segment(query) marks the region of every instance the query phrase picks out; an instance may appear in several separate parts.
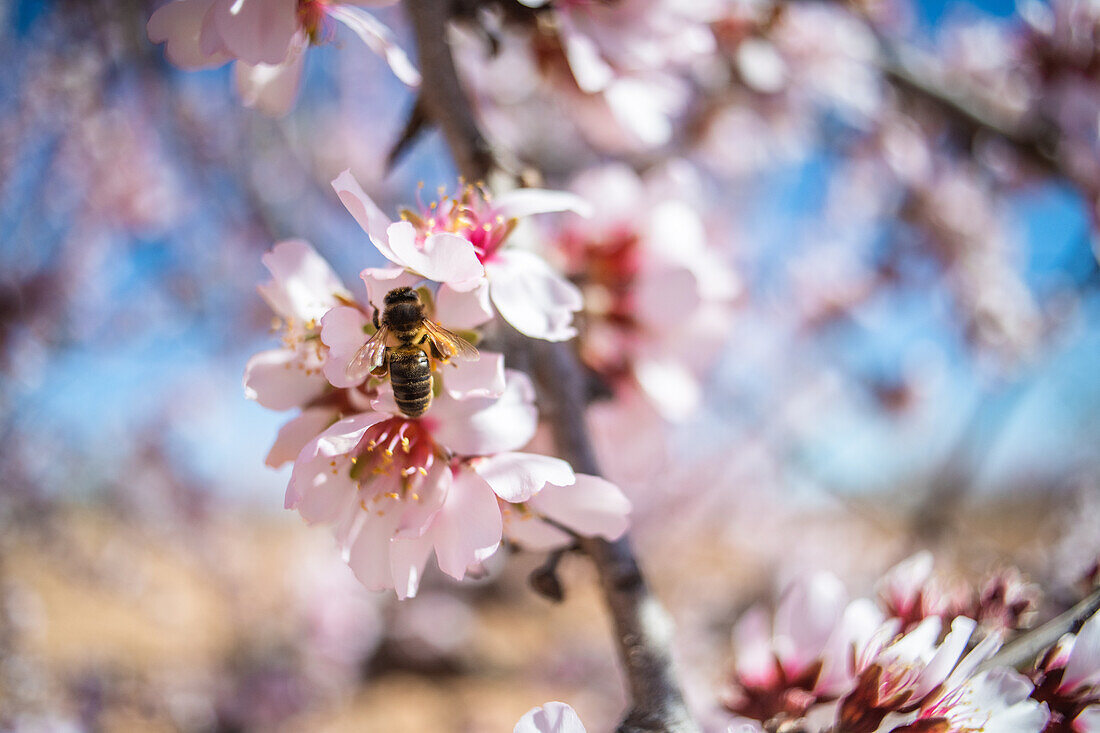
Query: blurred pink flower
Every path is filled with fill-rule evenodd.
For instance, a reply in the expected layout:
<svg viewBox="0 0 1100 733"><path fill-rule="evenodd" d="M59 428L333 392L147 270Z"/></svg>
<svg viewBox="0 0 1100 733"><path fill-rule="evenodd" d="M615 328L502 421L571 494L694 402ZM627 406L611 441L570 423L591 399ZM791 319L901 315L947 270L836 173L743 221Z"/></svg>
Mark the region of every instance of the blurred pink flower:
<svg viewBox="0 0 1100 733"><path fill-rule="evenodd" d="M514 733L585 733L586 730L577 714L569 705L559 702L548 702L542 706L534 708L526 713L515 726Z"/></svg>
<svg viewBox="0 0 1100 733"><path fill-rule="evenodd" d="M277 316L275 327L283 329L283 347L258 353L247 362L243 380L245 395L270 409L285 410L304 405L325 391L327 383L322 370L327 351L320 339L320 321L328 310L350 296L329 264L305 240L289 240L279 243L262 257L273 278L257 289Z"/></svg>
<svg viewBox="0 0 1100 733"><path fill-rule="evenodd" d="M460 292L472 290L487 282L489 298L503 318L518 330L532 337L555 341L566 340L575 335L571 316L582 307L581 294L534 253L502 246L521 218L533 214L564 211L587 212L586 203L571 193L520 188L493 199L472 184L465 187L460 198L443 197L416 212L402 211L402 221L394 223L377 207L348 170L332 181L338 196L381 253L398 268L371 270L375 278L398 279L405 270Z"/></svg>
<svg viewBox="0 0 1100 733"><path fill-rule="evenodd" d="M363 2L334 0L173 0L155 11L148 22L147 31L151 42L166 43L166 54L171 62L185 69L212 68L236 59L235 75L239 91L245 105L275 116L282 116L292 107L297 94L306 50L309 45L322 43L333 35L332 20L338 20L360 37L366 45L385 59L397 77L410 86L419 85L420 77L403 50L397 46L389 29L356 4L389 5L396 0L367 0Z"/></svg>

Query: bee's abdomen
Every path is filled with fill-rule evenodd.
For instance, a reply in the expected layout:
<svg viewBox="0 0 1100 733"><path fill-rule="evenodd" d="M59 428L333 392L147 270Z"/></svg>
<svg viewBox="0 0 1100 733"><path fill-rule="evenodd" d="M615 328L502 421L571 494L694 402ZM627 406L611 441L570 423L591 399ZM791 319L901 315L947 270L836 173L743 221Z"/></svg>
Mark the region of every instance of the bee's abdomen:
<svg viewBox="0 0 1100 733"><path fill-rule="evenodd" d="M422 349L415 347L399 347L389 350L389 365L390 379L396 404L403 414L410 417L417 417L423 414L429 407L432 395L432 382L431 367L429 359Z"/></svg>

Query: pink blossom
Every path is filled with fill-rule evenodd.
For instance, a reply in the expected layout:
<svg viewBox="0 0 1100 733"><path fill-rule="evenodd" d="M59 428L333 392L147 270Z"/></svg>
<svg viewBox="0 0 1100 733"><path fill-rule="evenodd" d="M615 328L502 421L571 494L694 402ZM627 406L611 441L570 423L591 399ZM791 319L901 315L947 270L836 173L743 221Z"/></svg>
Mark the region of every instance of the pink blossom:
<svg viewBox="0 0 1100 733"><path fill-rule="evenodd" d="M548 702L542 706L534 708L526 713L515 726L514 733L585 733L585 729L576 713L569 705L559 702Z"/></svg>
<svg viewBox="0 0 1100 733"><path fill-rule="evenodd" d="M257 288L276 315L275 327L283 329L282 347L258 353L251 358L246 366L243 382L246 397L253 399L269 409L284 410L303 405L321 394L326 388L327 383L322 372L327 351L319 338L321 319L327 311L349 295L327 262L305 240L290 240L279 243L262 258L273 279Z"/></svg>
<svg viewBox="0 0 1100 733"><path fill-rule="evenodd" d="M844 656L828 654L842 625L847 595L840 581L832 574L820 573L797 580L786 590L770 625L764 608L754 608L745 614L734 629L733 635L736 657L732 687L724 703L730 711L759 720L767 720L781 714L800 718L817 700L828 697L829 691L821 683L833 680L834 672L825 668L843 662Z"/></svg>
<svg viewBox="0 0 1100 733"><path fill-rule="evenodd" d="M514 507L516 511L537 511L545 491L561 492L578 480L567 463L556 458L513 452L531 440L537 423L533 387L526 375L509 371L503 393L498 398L453 399L444 389L428 417L412 420L398 413L390 390L383 385L373 403L373 410L342 419L306 445L297 459L286 496L286 507L296 509L307 522L333 525L338 543L356 576L369 589L395 588L399 598L415 595L428 557L434 552L440 569L458 580L497 551L503 534L503 507ZM545 512L582 534L608 532L609 521L585 501L564 501L565 512L550 498ZM593 490L591 499L608 495Z"/></svg>
<svg viewBox="0 0 1100 733"><path fill-rule="evenodd" d="M330 0L172 0L153 13L146 29L153 43L166 43L166 54L171 62L185 69L213 68L236 59L235 76L240 94L245 105L278 117L289 111L296 97L307 47L327 41L334 35L332 20L339 21L357 35L366 45L385 59L397 77L411 86L419 85L420 76L405 54L396 44L391 31L352 1ZM375 5L392 4L390 0L382 0Z"/></svg>
<svg viewBox="0 0 1100 733"><path fill-rule="evenodd" d="M1072 694L1082 690L1100 687L1100 613L1093 615L1081 628L1075 636L1069 649L1058 690L1062 694Z"/></svg>
<svg viewBox="0 0 1100 733"><path fill-rule="evenodd" d="M459 198L444 197L420 208L419 212L403 210L401 222L391 222L365 193L350 171L345 171L332 182L338 196L381 253L398 267L373 271L377 278L399 278L403 270L445 285L451 290L464 292L488 283L488 296L502 317L518 330L532 337L555 341L570 339L576 332L572 325L572 314L582 307L580 292L534 253L503 246L522 217L540 213L563 211L585 212L588 208L577 196L564 192L520 188L494 199L475 186L466 186Z"/></svg>
<svg viewBox="0 0 1100 733"><path fill-rule="evenodd" d="M567 271L581 282L585 296L586 331L580 349L583 360L615 388L625 381L641 390L665 419L682 420L691 415L701 400L700 376L718 350L706 351L706 343L720 343L722 330L728 326L728 303L740 288L735 276L709 244L705 224L695 208L681 195L691 172L675 165L641 179L624 165L610 165L588 170L576 178L571 188L594 205L595 216L582 224L572 217L559 226L552 240L567 262Z"/></svg>
<svg viewBox="0 0 1100 733"><path fill-rule="evenodd" d="M567 484L558 480L549 479L541 491L520 503L511 505L501 502L504 521L504 534L512 541L526 549L534 551L555 549L571 544L574 538L559 527L565 526L582 535L601 537L610 541L618 540L628 528L631 503L616 485L600 477L576 473L574 482ZM480 467L479 472L483 473L485 469Z"/></svg>

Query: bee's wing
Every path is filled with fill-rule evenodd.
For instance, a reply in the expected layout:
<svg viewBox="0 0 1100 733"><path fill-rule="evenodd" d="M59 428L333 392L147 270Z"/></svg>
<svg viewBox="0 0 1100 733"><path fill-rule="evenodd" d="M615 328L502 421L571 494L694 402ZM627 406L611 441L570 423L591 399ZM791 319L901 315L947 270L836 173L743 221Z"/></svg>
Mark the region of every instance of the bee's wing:
<svg viewBox="0 0 1100 733"><path fill-rule="evenodd" d="M477 361L480 355L477 348L464 338L426 318L423 323L423 327L427 332L435 348L443 357L445 361L454 358L465 361Z"/></svg>
<svg viewBox="0 0 1100 733"><path fill-rule="evenodd" d="M367 377L371 372L384 366L384 356L389 329L382 325L356 353L347 366L345 372L348 378L357 382Z"/></svg>

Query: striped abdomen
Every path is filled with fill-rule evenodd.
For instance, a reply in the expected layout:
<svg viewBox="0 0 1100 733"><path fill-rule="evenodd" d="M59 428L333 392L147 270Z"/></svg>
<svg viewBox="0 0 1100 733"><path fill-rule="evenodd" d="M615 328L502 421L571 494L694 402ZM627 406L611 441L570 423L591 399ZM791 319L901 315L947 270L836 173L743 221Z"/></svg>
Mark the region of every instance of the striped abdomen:
<svg viewBox="0 0 1100 733"><path fill-rule="evenodd" d="M423 350L416 346L407 344L388 349L388 364L391 383L396 404L403 414L409 417L418 417L426 412L431 402L433 385L430 360Z"/></svg>

